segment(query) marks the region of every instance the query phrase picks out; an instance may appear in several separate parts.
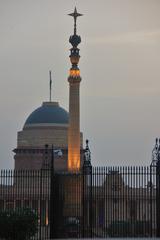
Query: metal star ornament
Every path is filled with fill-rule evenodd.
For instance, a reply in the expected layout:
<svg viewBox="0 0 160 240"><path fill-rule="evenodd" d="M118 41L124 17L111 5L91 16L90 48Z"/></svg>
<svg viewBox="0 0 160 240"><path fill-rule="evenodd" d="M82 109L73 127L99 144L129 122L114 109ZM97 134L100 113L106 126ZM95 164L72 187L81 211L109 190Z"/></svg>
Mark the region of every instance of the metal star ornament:
<svg viewBox="0 0 160 240"><path fill-rule="evenodd" d="M76 36L76 23L77 17L82 16L84 15L79 13L78 14L76 7L75 8L75 9L73 13L67 15L74 17L72 18L74 18L74 33Z"/></svg>
<svg viewBox="0 0 160 240"><path fill-rule="evenodd" d="M75 8L75 9L73 13L69 14L68 15L73 17L76 23L76 21L77 17L82 16L84 15L79 13L78 14L76 7Z"/></svg>

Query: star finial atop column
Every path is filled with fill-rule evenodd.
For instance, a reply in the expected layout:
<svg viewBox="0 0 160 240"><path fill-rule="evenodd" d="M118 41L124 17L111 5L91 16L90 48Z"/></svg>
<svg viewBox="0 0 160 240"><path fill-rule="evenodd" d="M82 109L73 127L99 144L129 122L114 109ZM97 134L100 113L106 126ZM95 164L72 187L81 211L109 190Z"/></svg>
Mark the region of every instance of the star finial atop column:
<svg viewBox="0 0 160 240"><path fill-rule="evenodd" d="M82 16L84 15L79 13L78 14L76 7L75 8L75 9L73 13L69 14L68 15L73 17L74 19L74 33L76 36L76 25L77 17Z"/></svg>

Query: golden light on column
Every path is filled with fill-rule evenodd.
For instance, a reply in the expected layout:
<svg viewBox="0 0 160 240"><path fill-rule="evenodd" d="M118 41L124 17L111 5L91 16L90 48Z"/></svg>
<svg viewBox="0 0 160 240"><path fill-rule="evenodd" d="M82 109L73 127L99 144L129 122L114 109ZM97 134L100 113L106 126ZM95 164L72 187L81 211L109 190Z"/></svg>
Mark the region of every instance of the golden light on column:
<svg viewBox="0 0 160 240"><path fill-rule="evenodd" d="M70 75L68 79L69 83L69 121L68 140L68 170L71 171L78 171L80 168L80 122L79 118L80 120L79 93L79 88L81 79L80 76L76 76Z"/></svg>
<svg viewBox="0 0 160 240"><path fill-rule="evenodd" d="M76 77L80 76L80 70L77 70L71 69L69 73L71 75L69 76Z"/></svg>
<svg viewBox="0 0 160 240"><path fill-rule="evenodd" d="M80 75L80 71L78 67L78 63L80 58L79 51L77 47L80 42L81 42L81 38L76 33L76 21L78 16L82 16L82 14L78 14L76 7L74 13L70 14L68 14L74 18L74 35L70 36L69 42L72 44L72 48L70 49L71 53L70 55L70 59L72 66L69 72L68 83L69 81L69 119L68 140L68 170L71 171L78 171L80 168L80 115L80 111L79 90L81 78Z"/></svg>

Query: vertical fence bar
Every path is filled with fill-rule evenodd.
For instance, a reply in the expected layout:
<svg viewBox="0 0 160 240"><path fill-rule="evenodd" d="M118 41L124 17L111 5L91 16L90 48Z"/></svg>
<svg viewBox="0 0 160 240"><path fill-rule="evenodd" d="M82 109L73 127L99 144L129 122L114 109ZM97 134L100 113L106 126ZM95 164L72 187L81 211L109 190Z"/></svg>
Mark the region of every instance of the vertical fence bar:
<svg viewBox="0 0 160 240"><path fill-rule="evenodd" d="M160 159L158 159L156 167L156 237L160 237Z"/></svg>
<svg viewBox="0 0 160 240"><path fill-rule="evenodd" d="M152 230L153 226L153 222L152 215L153 217L152 207L153 197L152 193L153 189L153 183L154 185L153 181L154 181L152 174L152 168L151 164L149 168L150 174L150 196L149 194L150 202L150 237L154 236L153 235Z"/></svg>

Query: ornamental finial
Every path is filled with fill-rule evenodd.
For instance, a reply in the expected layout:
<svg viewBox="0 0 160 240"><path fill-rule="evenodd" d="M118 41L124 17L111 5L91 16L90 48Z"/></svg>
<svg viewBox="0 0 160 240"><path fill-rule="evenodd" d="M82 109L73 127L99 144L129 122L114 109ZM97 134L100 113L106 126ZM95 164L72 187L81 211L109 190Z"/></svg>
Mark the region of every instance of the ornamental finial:
<svg viewBox="0 0 160 240"><path fill-rule="evenodd" d="M49 71L49 79L50 77L49 84L49 95L50 93L49 100L51 103L52 99L52 82L51 71Z"/></svg>
<svg viewBox="0 0 160 240"><path fill-rule="evenodd" d="M75 9L73 13L67 15L74 17L72 18L74 18L74 35L76 35L76 25L77 17L82 16L84 15L79 13L78 14L76 7L75 8Z"/></svg>

